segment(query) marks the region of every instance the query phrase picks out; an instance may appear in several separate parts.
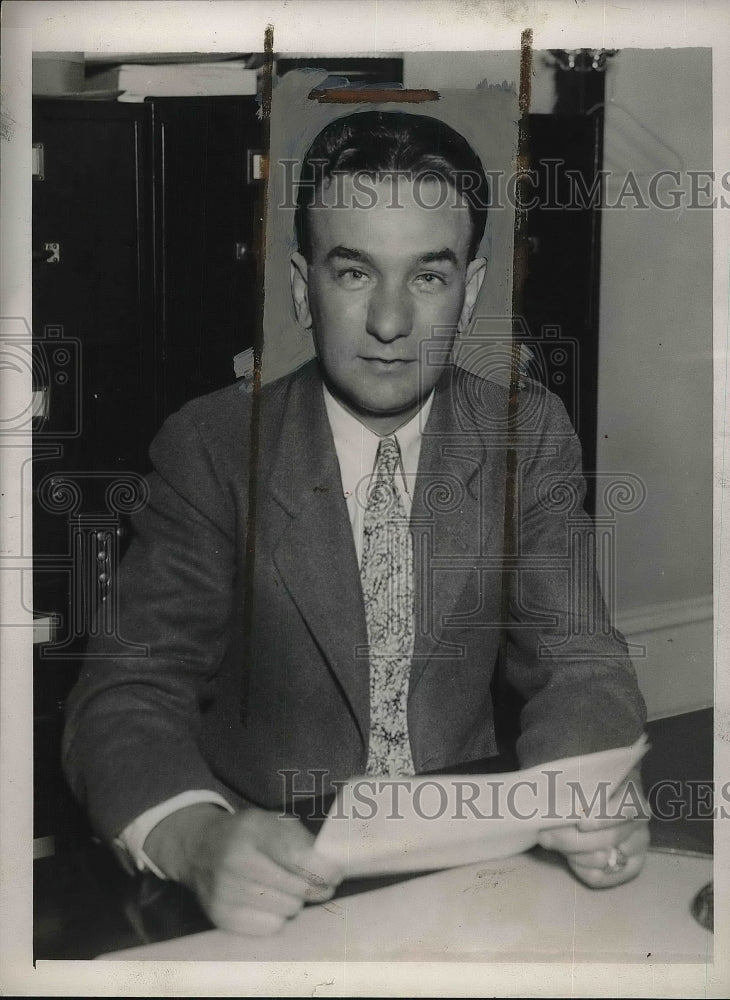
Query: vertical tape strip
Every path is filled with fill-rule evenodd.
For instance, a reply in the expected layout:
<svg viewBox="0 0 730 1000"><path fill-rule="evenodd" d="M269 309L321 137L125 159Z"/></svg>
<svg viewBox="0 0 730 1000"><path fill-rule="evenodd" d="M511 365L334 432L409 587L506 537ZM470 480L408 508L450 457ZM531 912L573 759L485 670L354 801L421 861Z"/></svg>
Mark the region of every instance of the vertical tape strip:
<svg viewBox="0 0 730 1000"><path fill-rule="evenodd" d="M516 168L517 178L514 225L513 276L511 309L512 315L512 334L509 391L507 410L507 440L505 486L503 550L500 619L504 626L509 620L510 577L516 572L511 566L517 553L517 532L516 528L517 486L516 482L517 466L516 435L519 395L521 347L518 335L521 330L524 293L528 263L527 214L523 192L529 166L529 116L531 93L532 50L533 34L531 28L522 31L518 106L520 111ZM497 694L504 693L506 681L503 668L497 674ZM500 661L504 664L507 638L505 626L502 630Z"/></svg>
<svg viewBox="0 0 730 1000"><path fill-rule="evenodd" d="M265 152L264 175L259 189L254 242L256 254L256 282L257 298L253 348L254 364L250 431L248 501L243 619L244 659L248 657L255 613L255 597L254 588L260 452L262 365L264 342L264 316L266 241L266 223L269 192L270 162L270 127L273 81L273 25L268 25L265 32L262 89L262 147ZM248 700L249 672L244 661L242 668L240 718L245 721Z"/></svg>

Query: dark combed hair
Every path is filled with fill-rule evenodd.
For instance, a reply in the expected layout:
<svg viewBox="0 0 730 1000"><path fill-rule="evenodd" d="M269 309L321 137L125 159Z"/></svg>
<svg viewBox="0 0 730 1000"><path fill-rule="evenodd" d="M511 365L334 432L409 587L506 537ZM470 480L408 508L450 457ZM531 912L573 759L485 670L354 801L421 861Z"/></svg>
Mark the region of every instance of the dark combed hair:
<svg viewBox="0 0 730 1000"><path fill-rule="evenodd" d="M414 181L434 177L446 182L467 202L471 224L470 259L476 255L484 233L489 202L489 187L481 160L463 136L440 120L432 117L400 112L365 111L331 121L318 135L303 158L295 214L295 230L299 248L306 258L311 251L308 214L308 209L314 203L317 191L336 174L365 174L375 179L396 172L404 174Z"/></svg>

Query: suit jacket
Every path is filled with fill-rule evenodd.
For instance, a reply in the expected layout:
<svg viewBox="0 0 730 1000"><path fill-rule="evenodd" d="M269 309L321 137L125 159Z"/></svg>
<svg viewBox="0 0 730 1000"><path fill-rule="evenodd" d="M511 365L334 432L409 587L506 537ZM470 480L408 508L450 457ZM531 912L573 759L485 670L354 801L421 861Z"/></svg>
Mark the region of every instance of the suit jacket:
<svg viewBox="0 0 730 1000"><path fill-rule="evenodd" d="M252 395L241 383L194 401L169 418L153 443L149 505L135 518L135 535L110 598L118 602L118 636L96 639L68 706L64 751L66 774L101 835L109 839L149 807L186 789L214 789L235 802L282 808L288 782L302 789L314 784L311 770L323 775L323 789L365 770L369 727L369 688L366 627L357 558L315 361L262 390L259 418L252 423ZM533 382L522 390L508 436L506 389L455 368L443 372L424 433L411 513L416 586L416 634L408 697L408 722L415 770L437 770L496 753L490 684L499 655L510 683L527 699L517 751L522 766L632 742L644 728L644 707L622 638L609 627L600 595L583 610L575 595L598 594L589 560L591 523L582 510L583 486L578 442L560 401ZM515 461L515 552L504 560L506 469L511 446ZM120 639L147 647L142 655L120 655Z"/></svg>

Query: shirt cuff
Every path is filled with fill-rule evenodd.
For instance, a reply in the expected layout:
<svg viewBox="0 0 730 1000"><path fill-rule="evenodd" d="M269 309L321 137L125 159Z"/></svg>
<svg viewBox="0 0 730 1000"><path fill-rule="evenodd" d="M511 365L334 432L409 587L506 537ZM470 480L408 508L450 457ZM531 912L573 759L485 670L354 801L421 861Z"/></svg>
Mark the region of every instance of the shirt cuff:
<svg viewBox="0 0 730 1000"><path fill-rule="evenodd" d="M178 810L195 804L210 803L221 807L231 813L236 811L220 794L207 790L190 790L181 793L147 810L125 827L114 841L115 845L131 857L139 871L151 871L159 878L167 881L167 877L146 854L143 848L147 837L154 827L164 819Z"/></svg>

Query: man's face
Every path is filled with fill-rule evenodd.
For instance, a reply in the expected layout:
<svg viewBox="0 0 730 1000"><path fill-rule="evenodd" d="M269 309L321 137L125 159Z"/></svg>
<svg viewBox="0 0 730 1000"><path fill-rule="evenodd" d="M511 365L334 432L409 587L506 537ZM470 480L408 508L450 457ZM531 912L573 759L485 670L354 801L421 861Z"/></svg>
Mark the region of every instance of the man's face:
<svg viewBox="0 0 730 1000"><path fill-rule="evenodd" d="M468 261L471 232L469 212L453 190L432 179L415 185L406 178L367 181L367 194L357 190L350 175L324 189L323 206L309 208L310 246L309 261L297 252L292 259L292 289L298 321L305 327L313 326L315 344L329 388L346 408L379 434L389 433L414 415L438 379L443 367L421 357L420 344L433 338L435 328L443 348L450 348L457 328L467 324L484 272L485 260Z"/></svg>

